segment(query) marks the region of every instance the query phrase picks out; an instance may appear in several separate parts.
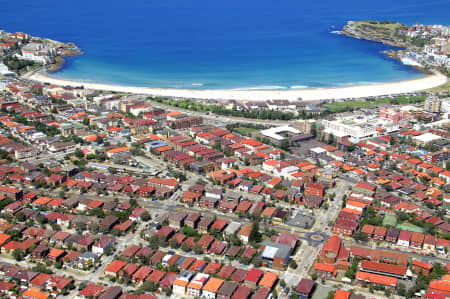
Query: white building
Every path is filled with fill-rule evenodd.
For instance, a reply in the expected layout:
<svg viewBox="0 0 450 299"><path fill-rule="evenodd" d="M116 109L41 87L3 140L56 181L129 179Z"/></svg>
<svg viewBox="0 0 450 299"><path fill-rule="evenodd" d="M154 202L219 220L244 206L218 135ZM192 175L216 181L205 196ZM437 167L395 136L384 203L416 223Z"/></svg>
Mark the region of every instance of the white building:
<svg viewBox="0 0 450 299"><path fill-rule="evenodd" d="M299 168L291 165L280 169L281 168L276 168L273 173L274 173L275 176L280 177L287 177L291 174L299 171Z"/></svg>
<svg viewBox="0 0 450 299"><path fill-rule="evenodd" d="M51 61L51 57L54 53L54 51L50 49L45 48L45 47L42 43L38 43L36 42L34 43L30 43L26 45L21 49L22 55L18 54L15 55L20 59L29 60L39 63L44 64L45 64Z"/></svg>
<svg viewBox="0 0 450 299"><path fill-rule="evenodd" d="M197 273L193 280L188 284L187 289L187 295L190 296L201 296L202 294L202 289L204 285L205 285L209 278L209 275L201 273Z"/></svg>
<svg viewBox="0 0 450 299"><path fill-rule="evenodd" d="M262 167L265 172L270 173L276 168L279 167L280 163L279 161L275 160L266 160L265 162L264 160Z"/></svg>
<svg viewBox="0 0 450 299"><path fill-rule="evenodd" d="M430 133L426 133L421 135L413 137L413 141L417 144L424 145L426 145L438 140L442 139L442 137L438 135Z"/></svg>
<svg viewBox="0 0 450 299"><path fill-rule="evenodd" d="M0 63L0 75L4 75L13 74L13 73L9 71L8 67L1 62ZM2 89L0 89L0 90L4 90ZM5 86L6 88L6 85Z"/></svg>
<svg viewBox="0 0 450 299"><path fill-rule="evenodd" d="M392 121L387 119L381 118L377 118L372 116L354 115L356 116L344 117L333 121L323 120L322 123L325 129L325 132L333 135L339 137L348 136L355 140L359 140L365 138L374 137L378 136L377 128L383 128L387 133L391 132L398 131L399 126Z"/></svg>
<svg viewBox="0 0 450 299"><path fill-rule="evenodd" d="M163 267L165 267L169 266L168 263L168 262L170 259L171 257L172 259L173 254L168 254L164 256L161 262Z"/></svg>
<svg viewBox="0 0 450 299"><path fill-rule="evenodd" d="M293 127L291 127L288 125L284 126L276 127L260 131L260 134L266 137L279 141L286 139L287 138L281 135L282 133L301 134L301 131L298 130Z"/></svg>
<svg viewBox="0 0 450 299"><path fill-rule="evenodd" d="M35 157L38 153L38 149L35 147L28 147L24 148L15 150L15 158L18 159L23 159Z"/></svg>
<svg viewBox="0 0 450 299"><path fill-rule="evenodd" d="M189 283L194 275L194 273L188 271L184 271L178 275L175 281L174 281L172 290L174 295L178 295L180 297L185 296L186 292L186 288Z"/></svg>

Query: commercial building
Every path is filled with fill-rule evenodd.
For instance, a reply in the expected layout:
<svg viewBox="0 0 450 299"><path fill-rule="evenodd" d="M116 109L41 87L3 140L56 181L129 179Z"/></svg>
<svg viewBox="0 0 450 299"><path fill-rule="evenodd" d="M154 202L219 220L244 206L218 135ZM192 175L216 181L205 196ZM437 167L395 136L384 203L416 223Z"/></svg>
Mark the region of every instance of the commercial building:
<svg viewBox="0 0 450 299"><path fill-rule="evenodd" d="M430 97L426 99L424 103L424 110L429 112L436 113L440 113L441 111L442 103L442 99L431 97Z"/></svg>
<svg viewBox="0 0 450 299"><path fill-rule="evenodd" d="M391 132L398 131L399 127L398 124L394 123L392 120L383 118L378 118L374 116L354 115L352 116L342 117L331 121L327 120L323 120L322 123L324 127L324 133L335 135L333 136L340 138L347 136L351 138L355 141L358 141L363 138L375 137L379 135L378 128L382 128L386 132Z"/></svg>

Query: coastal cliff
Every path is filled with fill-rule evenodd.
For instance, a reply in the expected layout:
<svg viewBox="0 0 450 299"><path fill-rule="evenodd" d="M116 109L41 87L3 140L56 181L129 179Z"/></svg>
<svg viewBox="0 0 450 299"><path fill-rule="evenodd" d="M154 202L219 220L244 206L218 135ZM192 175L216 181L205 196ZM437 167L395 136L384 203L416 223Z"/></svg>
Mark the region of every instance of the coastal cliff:
<svg viewBox="0 0 450 299"><path fill-rule="evenodd" d="M401 48L407 48L412 45L405 39L401 37L398 33L401 30L407 30L408 26L397 22L383 21L349 21L347 25L344 26L341 32L344 35L356 38L379 42L389 45Z"/></svg>
<svg viewBox="0 0 450 299"><path fill-rule="evenodd" d="M28 72L42 69L48 72L54 72L60 70L65 62L64 57L81 55L82 53L78 47L73 42L66 43L49 39L30 35L26 33L20 32L11 33L0 30L0 39L2 46L0 49L1 62L7 66L8 70L19 75Z"/></svg>
<svg viewBox="0 0 450 299"><path fill-rule="evenodd" d="M418 24L411 26L391 21L372 21L349 21L339 33L354 38L378 42L399 48L386 51L383 53L389 57L399 60L404 64L412 66L428 74L436 71L449 75L448 68L450 64L450 47L447 46L448 42L446 35L446 27L441 25L424 25ZM436 44L433 40L434 38L445 41L441 44Z"/></svg>
<svg viewBox="0 0 450 299"><path fill-rule="evenodd" d="M63 66L65 62L64 56L65 57L70 57L75 56L82 55L82 51L73 43L65 43L53 41L51 42L57 43L57 54L54 58L54 62L48 65L47 64L46 71L49 72L56 72L60 70Z"/></svg>

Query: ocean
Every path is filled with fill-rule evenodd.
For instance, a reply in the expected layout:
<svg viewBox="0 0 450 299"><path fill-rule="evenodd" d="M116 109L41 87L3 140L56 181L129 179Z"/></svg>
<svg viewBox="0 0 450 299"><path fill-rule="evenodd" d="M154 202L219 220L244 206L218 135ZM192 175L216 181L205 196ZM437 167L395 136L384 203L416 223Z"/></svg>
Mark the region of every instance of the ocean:
<svg viewBox="0 0 450 299"><path fill-rule="evenodd" d="M176 0L157 1L151 0L108 1L104 0L89 1L23 0L19 1L2 1L0 12L0 29L12 32L21 31L34 35L77 44L85 54L68 59L62 70L51 75L58 78L83 81L124 85L169 88L212 89L295 89L377 83L421 78L423 74L413 68L385 56L382 52L392 48L373 42L355 39L332 33L341 28L350 20L393 20L411 25L417 22L428 24L449 24L450 0L404 0L352 1L246 0L213 1L209 0L186 1Z"/></svg>

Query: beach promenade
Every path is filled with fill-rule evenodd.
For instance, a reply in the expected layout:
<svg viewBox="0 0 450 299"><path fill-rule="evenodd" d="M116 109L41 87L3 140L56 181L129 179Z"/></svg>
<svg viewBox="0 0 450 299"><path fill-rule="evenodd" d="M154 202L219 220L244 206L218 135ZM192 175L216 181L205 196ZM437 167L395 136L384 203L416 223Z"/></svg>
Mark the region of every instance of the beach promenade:
<svg viewBox="0 0 450 299"><path fill-rule="evenodd" d="M151 96L159 96L200 99L229 100L247 101L250 100L262 100L281 99L294 101L300 98L305 101L349 98L358 98L415 92L439 86L447 82L447 77L441 74L430 75L419 79L395 82L365 85L331 88L302 89L290 90L201 90L179 89L167 89L125 86L94 83L79 82L54 78L37 72L33 73L29 73L23 76L26 79L44 83L67 86L83 86L88 89L150 95Z"/></svg>

